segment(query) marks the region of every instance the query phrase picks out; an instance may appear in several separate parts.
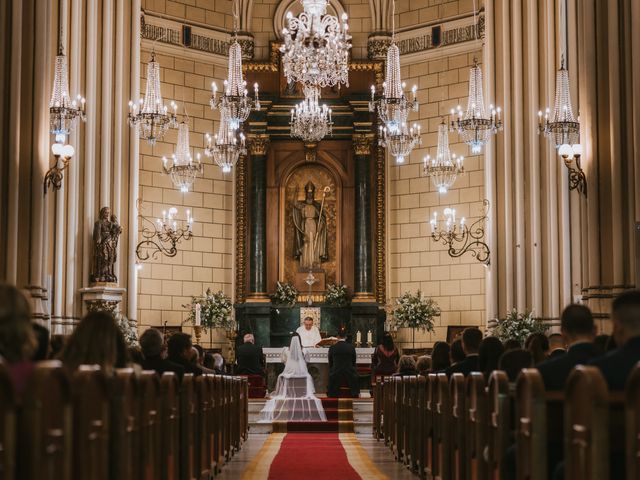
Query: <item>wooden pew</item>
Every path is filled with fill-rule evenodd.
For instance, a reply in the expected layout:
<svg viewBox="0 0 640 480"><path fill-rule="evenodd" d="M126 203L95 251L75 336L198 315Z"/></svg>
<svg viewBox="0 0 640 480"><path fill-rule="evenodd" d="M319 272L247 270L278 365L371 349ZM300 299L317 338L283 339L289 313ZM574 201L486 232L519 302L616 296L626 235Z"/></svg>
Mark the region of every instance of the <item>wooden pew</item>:
<svg viewBox="0 0 640 480"><path fill-rule="evenodd" d="M185 374L182 379L180 387L180 480L197 480L197 450L200 440L197 427L199 407L195 390L195 382L193 374Z"/></svg>
<svg viewBox="0 0 640 480"><path fill-rule="evenodd" d="M398 461L402 461L402 454L404 449L403 440L404 417L403 404L403 386L401 377L392 377L394 388L393 408L395 409L394 416L395 421L393 426L394 430L393 437L393 449L395 456Z"/></svg>
<svg viewBox="0 0 640 480"><path fill-rule="evenodd" d="M195 391L199 410L198 411L199 415L197 423L197 434L200 442L197 451L196 475L199 480L208 480L212 472L212 440L213 434L211 427L213 423L212 414L212 398L210 386L211 383L209 375L202 375L195 378Z"/></svg>
<svg viewBox="0 0 640 480"><path fill-rule="evenodd" d="M179 444L180 436L180 411L178 385L178 380L176 376L173 372L164 372L160 380L160 408L159 412L160 426L160 469L163 480L178 480L179 476L179 464L180 448Z"/></svg>
<svg viewBox="0 0 640 480"><path fill-rule="evenodd" d="M395 425L395 416L394 418L395 409L393 404L394 392L394 386L391 375L383 378L383 394L384 398L383 413L383 427L385 444L391 449L393 449L393 436Z"/></svg>
<svg viewBox="0 0 640 480"><path fill-rule="evenodd" d="M133 369L129 368L117 369L111 384L110 409L110 476L111 480L131 480L140 478L139 463L139 457L140 395L138 381Z"/></svg>
<svg viewBox="0 0 640 480"><path fill-rule="evenodd" d="M452 409L451 422L451 475L453 480L462 480L466 478L465 446L466 432L466 424L465 420L466 416L465 387L465 379L463 375L459 373L455 373L451 376L450 383L450 393Z"/></svg>
<svg viewBox="0 0 640 480"><path fill-rule="evenodd" d="M548 478L547 453L547 399L542 378L538 370L533 369L523 369L518 376L516 384L516 455L517 479L543 480Z"/></svg>
<svg viewBox="0 0 640 480"><path fill-rule="evenodd" d="M412 424L415 417L413 417L414 390L412 385L412 377L404 376L402 377L403 391L403 403L404 407L403 414L404 415L403 442L404 447L402 459L405 466L411 469L412 459L412 449L413 445L412 430ZM415 381L414 379L413 384L415 386Z"/></svg>
<svg viewBox="0 0 640 480"><path fill-rule="evenodd" d="M0 480L13 480L15 476L16 434L16 397L10 376L6 366L0 359Z"/></svg>
<svg viewBox="0 0 640 480"><path fill-rule="evenodd" d="M245 377L237 377L240 384L239 391L240 389L240 407L241 415L240 434L240 438L242 444L247 440L249 428L248 413L248 379Z"/></svg>
<svg viewBox="0 0 640 480"><path fill-rule="evenodd" d="M372 388L373 392L373 430L374 438L378 441L383 438L382 433L382 407L384 400L382 397L382 381L380 377L376 377Z"/></svg>
<svg viewBox="0 0 640 480"><path fill-rule="evenodd" d="M60 362L54 360L41 362L36 365L24 394L18 420L18 448L17 478L21 480L70 480L72 476L73 433L73 420L71 390L69 379Z"/></svg>
<svg viewBox="0 0 640 480"><path fill-rule="evenodd" d="M424 427L424 431L423 435L424 439L423 447L425 451L425 468L424 473L428 479L435 476L436 467L435 450L435 427L434 423L437 400L437 378L436 374L429 374L426 381L425 404L425 410L423 423Z"/></svg>
<svg viewBox="0 0 640 480"><path fill-rule="evenodd" d="M424 375L417 376L416 385L416 392L415 396L416 400L416 405L415 414L413 421L416 429L415 436L415 444L414 449L416 457L414 465L414 469L421 477L424 475L425 463L425 455L426 451L425 444L425 430L426 400L427 379Z"/></svg>
<svg viewBox="0 0 640 480"><path fill-rule="evenodd" d="M215 471L219 471L224 463L224 444L225 440L224 431L224 404L225 400L224 395L224 384L222 375L216 375L209 378L211 382L212 406L212 412L210 428L212 452L212 464Z"/></svg>
<svg viewBox="0 0 640 480"><path fill-rule="evenodd" d="M580 365L572 371L565 385L564 431L565 441L565 478L588 480L607 480L609 476L609 455L610 451L609 434L609 395L606 382L599 370L595 367Z"/></svg>
<svg viewBox="0 0 640 480"><path fill-rule="evenodd" d="M503 371L495 371L492 372L489 378L488 395L487 416L488 425L487 432L488 454L488 479L497 480L501 478L500 471L503 455L509 445L510 441L509 437L510 433L512 404L512 400L509 394L509 383L507 374Z"/></svg>
<svg viewBox="0 0 640 480"><path fill-rule="evenodd" d="M80 365L72 377L72 388L74 427L74 478L79 479L105 480L109 479L109 418L110 404L106 378L100 367L93 365Z"/></svg>
<svg viewBox="0 0 640 480"><path fill-rule="evenodd" d="M466 437L467 441L466 448L467 467L468 469L467 478L474 480L485 480L487 471L484 455L486 445L487 411L487 401L484 377L482 373L478 372L471 372L466 379Z"/></svg>
<svg viewBox="0 0 640 480"><path fill-rule="evenodd" d="M140 392L141 396L140 409L140 446L141 478L145 480L156 480L161 478L160 445L161 432L160 423L160 401L159 397L160 389L159 381L155 371L143 371L139 377Z"/></svg>
<svg viewBox="0 0 640 480"><path fill-rule="evenodd" d="M440 373L436 375L437 400L434 419L435 429L434 449L435 451L435 464L438 468L435 472L435 478L442 480L449 480L451 477L451 435L452 419L451 396L448 376L444 373Z"/></svg>
<svg viewBox="0 0 640 480"><path fill-rule="evenodd" d="M633 369L627 383L625 398L625 416L626 434L625 438L626 448L626 476L627 480L631 480L640 478L640 364Z"/></svg>

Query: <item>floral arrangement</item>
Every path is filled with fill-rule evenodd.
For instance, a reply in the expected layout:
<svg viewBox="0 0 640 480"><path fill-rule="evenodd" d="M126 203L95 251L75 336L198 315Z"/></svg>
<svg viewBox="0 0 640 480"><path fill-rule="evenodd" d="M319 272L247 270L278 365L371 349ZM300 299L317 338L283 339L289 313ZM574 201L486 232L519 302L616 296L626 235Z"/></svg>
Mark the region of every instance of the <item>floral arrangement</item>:
<svg viewBox="0 0 640 480"><path fill-rule="evenodd" d="M393 315L396 326L421 330L431 332L434 330L434 317L440 316L440 309L435 301L431 298L427 298L423 297L422 293L419 289L415 295L410 292L406 292L396 299L393 311Z"/></svg>
<svg viewBox="0 0 640 480"><path fill-rule="evenodd" d="M118 327L121 331L124 337L125 342L128 347L135 347L139 346L137 331L137 327L129 321L129 319L121 313L116 313L115 318Z"/></svg>
<svg viewBox="0 0 640 480"><path fill-rule="evenodd" d="M286 283L277 282L276 291L271 297L272 303L279 305L286 305L291 306L295 305L298 294L297 289L290 284Z"/></svg>
<svg viewBox="0 0 640 480"><path fill-rule="evenodd" d="M189 309L189 314L186 321L191 323L196 327L198 324L198 311L199 309L200 325L205 331L210 328L222 328L226 330L235 330L235 323L232 317L232 312L233 306L230 298L221 291L215 293L208 289L203 297L192 297L191 303L182 306Z"/></svg>
<svg viewBox="0 0 640 480"><path fill-rule="evenodd" d="M518 312L514 307L507 315L505 319L499 319L496 326L494 327L493 334L500 338L503 342L512 339L518 340L522 346L528 336L534 333L545 333L548 328L539 318L535 318L532 311Z"/></svg>
<svg viewBox="0 0 640 480"><path fill-rule="evenodd" d="M328 284L326 290L325 301L328 305L339 306L339 307L346 306L349 302L349 298L347 288L345 285L333 284Z"/></svg>

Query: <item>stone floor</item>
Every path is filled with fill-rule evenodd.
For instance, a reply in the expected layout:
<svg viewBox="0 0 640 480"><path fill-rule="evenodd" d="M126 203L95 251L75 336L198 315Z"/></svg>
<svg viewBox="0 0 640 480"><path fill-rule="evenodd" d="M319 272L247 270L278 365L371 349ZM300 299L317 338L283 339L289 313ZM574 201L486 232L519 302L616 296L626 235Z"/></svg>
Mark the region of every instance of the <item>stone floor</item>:
<svg viewBox="0 0 640 480"><path fill-rule="evenodd" d="M357 436L364 448L380 471L389 477L389 479L400 480L416 479L418 477L410 472L394 459L393 455L383 442L377 442L371 434L361 434ZM244 471L254 457L259 451L269 435L253 433L249 435L248 441L243 446L240 452L235 455L229 464L224 466L221 473L216 479L223 480L237 480L241 478Z"/></svg>

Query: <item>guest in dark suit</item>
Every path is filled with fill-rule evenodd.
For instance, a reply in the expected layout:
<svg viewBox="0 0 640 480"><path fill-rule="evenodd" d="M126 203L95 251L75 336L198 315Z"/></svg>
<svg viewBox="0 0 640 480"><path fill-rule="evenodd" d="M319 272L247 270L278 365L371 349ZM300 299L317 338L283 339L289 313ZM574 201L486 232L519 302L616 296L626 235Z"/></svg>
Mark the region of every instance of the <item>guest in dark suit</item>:
<svg viewBox="0 0 640 480"><path fill-rule="evenodd" d="M196 376L202 375L203 371L197 364L191 361L193 355L192 348L193 348L191 336L185 333L179 332L172 335L167 342L168 350L168 358L170 361L179 365L183 368L185 373L192 373Z"/></svg>
<svg viewBox="0 0 640 480"><path fill-rule="evenodd" d="M562 334L558 333L553 333L548 336L549 346L549 359L558 357L566 354L566 346L564 338Z"/></svg>
<svg viewBox="0 0 640 480"><path fill-rule="evenodd" d="M244 343L236 349L236 373L242 375L259 375L264 376L264 357L262 348L255 345L255 339L253 334L249 333L243 336Z"/></svg>
<svg viewBox="0 0 640 480"><path fill-rule="evenodd" d="M356 359L357 357L355 347L351 344L346 342L346 331L341 329L338 334L338 341L329 348L328 356L329 362L329 372L328 397L339 397L340 388L344 383L349 387L351 396L355 398L359 397L358 374L356 368Z"/></svg>
<svg viewBox="0 0 640 480"><path fill-rule="evenodd" d="M578 365L584 364L595 358L596 352L593 342L596 330L591 311L586 306L575 304L565 308L561 317L561 330L564 342L569 348L566 354L551 358L537 365L543 379L546 390L563 390L565 382L573 368Z"/></svg>
<svg viewBox="0 0 640 480"><path fill-rule="evenodd" d="M454 373L461 373L466 376L473 371L479 371L479 348L483 337L482 332L477 328L471 327L465 329L462 334L462 346L465 356L464 360L451 366L444 371L449 377Z"/></svg>
<svg viewBox="0 0 640 480"><path fill-rule="evenodd" d="M632 369L640 359L640 290L633 290L622 293L614 300L612 308L613 338L619 347L603 356L594 360L590 364L599 367L608 384L610 390L624 390L627 379Z"/></svg>
<svg viewBox="0 0 640 480"><path fill-rule="evenodd" d="M162 355L164 348L164 342L163 337L160 331L151 327L143 332L139 339L140 346L144 358L142 362L142 368L145 370L152 370L161 375L165 372L173 372L181 379L184 373L184 368L178 364L165 359Z"/></svg>

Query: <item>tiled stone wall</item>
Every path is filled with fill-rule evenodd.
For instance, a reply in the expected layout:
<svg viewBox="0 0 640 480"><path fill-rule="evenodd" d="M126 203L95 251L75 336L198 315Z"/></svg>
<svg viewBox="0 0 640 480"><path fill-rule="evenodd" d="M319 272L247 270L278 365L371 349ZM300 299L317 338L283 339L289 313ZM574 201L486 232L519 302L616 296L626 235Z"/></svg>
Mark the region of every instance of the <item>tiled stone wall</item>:
<svg viewBox="0 0 640 480"><path fill-rule="evenodd" d="M459 15L473 12L473 0L396 0L396 27L400 29L404 29L438 21ZM476 9L481 4L482 0L476 0Z"/></svg>
<svg viewBox="0 0 640 480"><path fill-rule="evenodd" d="M142 0L141 5L142 9L169 16L194 22L205 24L214 28L230 30L233 26L232 5L232 1L226 0Z"/></svg>

